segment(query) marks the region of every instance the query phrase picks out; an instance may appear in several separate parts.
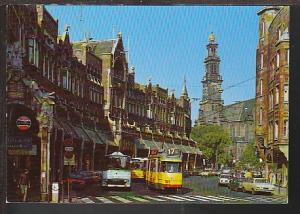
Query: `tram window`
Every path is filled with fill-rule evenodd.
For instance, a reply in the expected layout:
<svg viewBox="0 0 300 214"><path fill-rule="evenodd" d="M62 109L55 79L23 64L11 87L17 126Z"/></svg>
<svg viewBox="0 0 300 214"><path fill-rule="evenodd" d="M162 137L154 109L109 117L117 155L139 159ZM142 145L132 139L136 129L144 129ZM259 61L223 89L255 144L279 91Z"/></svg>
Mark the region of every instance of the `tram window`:
<svg viewBox="0 0 300 214"><path fill-rule="evenodd" d="M141 162L134 162L131 164L131 168L134 169L143 169L143 163Z"/></svg>
<svg viewBox="0 0 300 214"><path fill-rule="evenodd" d="M172 173L181 172L181 163L171 162L161 162L160 172L161 170L161 172L165 172Z"/></svg>

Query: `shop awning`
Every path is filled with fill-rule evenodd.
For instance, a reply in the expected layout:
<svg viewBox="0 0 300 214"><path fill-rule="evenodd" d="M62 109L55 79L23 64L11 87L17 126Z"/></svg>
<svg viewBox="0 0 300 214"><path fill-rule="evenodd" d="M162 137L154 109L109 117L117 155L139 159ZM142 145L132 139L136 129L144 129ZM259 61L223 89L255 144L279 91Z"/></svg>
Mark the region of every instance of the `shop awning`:
<svg viewBox="0 0 300 214"><path fill-rule="evenodd" d="M69 124L71 125L74 130L78 138L82 139L84 141L91 141L91 140L84 130L83 129L82 127Z"/></svg>
<svg viewBox="0 0 300 214"><path fill-rule="evenodd" d="M118 146L118 143L114 141L113 137L108 135L109 134L104 133L104 131L98 130L96 131L98 135L102 141L103 142L106 144L107 143L109 144L107 145L114 146Z"/></svg>
<svg viewBox="0 0 300 214"><path fill-rule="evenodd" d="M92 130L84 128L84 130L92 141L97 144L105 144L105 140L104 142L97 134L94 130Z"/></svg>
<svg viewBox="0 0 300 214"><path fill-rule="evenodd" d="M164 148L167 149L180 149L176 144L170 143L166 143L165 141L164 146Z"/></svg>
<svg viewBox="0 0 300 214"><path fill-rule="evenodd" d="M53 119L53 123L54 127L58 128L63 129L64 133L64 135L68 135L73 136L75 135L74 130L69 126L67 121L58 119Z"/></svg>
<svg viewBox="0 0 300 214"><path fill-rule="evenodd" d="M201 155L202 153L198 148L194 147L192 147L184 145L178 145L181 149L182 152L188 154L197 154Z"/></svg>
<svg viewBox="0 0 300 214"><path fill-rule="evenodd" d="M148 149L153 150L151 149L156 149L156 150L160 148L158 144L155 142L151 140L137 139L136 138L135 142L137 146L138 149Z"/></svg>

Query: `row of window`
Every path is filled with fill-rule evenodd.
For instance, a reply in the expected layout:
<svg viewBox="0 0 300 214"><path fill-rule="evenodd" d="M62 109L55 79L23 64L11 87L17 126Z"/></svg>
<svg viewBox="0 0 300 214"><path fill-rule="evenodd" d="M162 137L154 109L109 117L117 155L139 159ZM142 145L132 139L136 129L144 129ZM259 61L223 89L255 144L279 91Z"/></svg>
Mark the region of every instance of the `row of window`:
<svg viewBox="0 0 300 214"><path fill-rule="evenodd" d="M279 136L279 122L277 119L274 123L272 120L269 124L269 131L268 129L269 139L270 141L277 140L278 140ZM283 124L282 129L282 137L284 138L288 138L289 132L289 122L288 120L284 120L282 126Z"/></svg>
<svg viewBox="0 0 300 214"><path fill-rule="evenodd" d="M42 75L52 82L57 81L57 85L65 89L70 91L74 94L83 98L84 96L84 82L82 78L78 78L76 74L74 76L73 72L66 70L57 69L56 78L54 73L55 65L53 58L46 52L45 53L43 59L42 71ZM39 43L34 39L28 39L28 59L30 64L34 65L39 68L39 62L40 58L39 53ZM102 104L102 95L99 91L95 89L91 89L89 93L90 93L89 97L91 101Z"/></svg>
<svg viewBox="0 0 300 214"><path fill-rule="evenodd" d="M279 104L280 94L280 90L279 86L280 85L276 86L274 90L271 90L269 94L269 107L272 108L273 108L274 104L274 96L275 98L275 105L278 104ZM289 100L289 87L288 85L284 85L283 92L283 96L284 100L283 100L286 104ZM259 95L262 96L263 96L263 81L264 80L260 79L259 84ZM275 90L275 93L274 91Z"/></svg>
<svg viewBox="0 0 300 214"><path fill-rule="evenodd" d="M145 107L142 105L137 105L129 103L128 104L127 109L128 107L128 112L131 113L136 114L140 116L145 116ZM184 126L184 115L182 114L174 116L175 115L171 115L170 117L170 120L172 125ZM160 118L160 120L166 123L168 123L168 117L169 113L168 115L165 109L164 111L155 111L155 116L156 114L157 119ZM150 107L146 110L146 114L147 118L151 119L155 118L153 116L153 111Z"/></svg>
<svg viewBox="0 0 300 214"><path fill-rule="evenodd" d="M103 96L101 92L95 88L91 87L90 88L90 99L91 101L96 103L100 104L104 103L101 101L103 100Z"/></svg>
<svg viewBox="0 0 300 214"><path fill-rule="evenodd" d="M139 116L145 116L145 109L144 105L141 105L128 103L127 109L129 113L137 114Z"/></svg>
<svg viewBox="0 0 300 214"><path fill-rule="evenodd" d="M279 68L281 65L280 61L281 57L284 57L285 62L286 60L286 65L289 65L289 49L285 49L284 54L283 56L281 53L282 51L279 50L277 51L275 56L271 62L271 65L272 69ZM261 53L260 58L260 69L263 69L265 65L264 64L264 53Z"/></svg>

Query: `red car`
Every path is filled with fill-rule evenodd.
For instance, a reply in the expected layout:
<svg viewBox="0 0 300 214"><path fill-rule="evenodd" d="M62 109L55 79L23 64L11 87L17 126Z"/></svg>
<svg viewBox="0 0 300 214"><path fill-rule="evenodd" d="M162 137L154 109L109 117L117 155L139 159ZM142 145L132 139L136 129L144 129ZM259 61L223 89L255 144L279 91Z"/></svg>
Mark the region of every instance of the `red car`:
<svg viewBox="0 0 300 214"><path fill-rule="evenodd" d="M64 186L65 185L67 185L69 181L70 182L72 189L83 189L89 184L95 184L100 183L100 176L99 172L89 171L78 171L80 172L71 173L69 178L67 178L63 179Z"/></svg>

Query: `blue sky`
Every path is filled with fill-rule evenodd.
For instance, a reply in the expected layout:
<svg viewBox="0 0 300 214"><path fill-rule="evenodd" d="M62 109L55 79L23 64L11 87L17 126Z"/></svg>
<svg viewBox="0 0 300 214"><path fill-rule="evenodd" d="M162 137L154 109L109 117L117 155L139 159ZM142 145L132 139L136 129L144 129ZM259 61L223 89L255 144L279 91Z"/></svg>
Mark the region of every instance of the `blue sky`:
<svg viewBox="0 0 300 214"><path fill-rule="evenodd" d="M204 74L204 65L203 61L207 53L206 46L208 42L208 37L211 31L215 33L216 40L219 45L218 52L221 59L220 71L223 78L222 86L224 90L222 97L226 105L239 101L255 97L255 83L256 49L258 38L258 17L256 13L262 7L246 6L171 6L66 6L48 5L46 7L53 17L59 20L59 32L62 33L65 25L69 25L71 40L76 41L84 38L84 32L89 32L92 38L99 40L115 38L118 31L122 32L125 47L128 51L128 39L129 41L129 56L130 66L136 66L136 81L140 83L147 83L150 76L153 83L175 91L176 96L180 96L183 85L183 77L186 75L188 93L191 98L202 98L202 86L201 81ZM192 101L192 122L198 117L199 101ZM243 84L227 89L229 86L253 78Z"/></svg>

